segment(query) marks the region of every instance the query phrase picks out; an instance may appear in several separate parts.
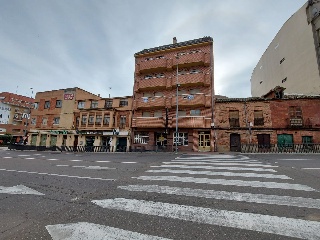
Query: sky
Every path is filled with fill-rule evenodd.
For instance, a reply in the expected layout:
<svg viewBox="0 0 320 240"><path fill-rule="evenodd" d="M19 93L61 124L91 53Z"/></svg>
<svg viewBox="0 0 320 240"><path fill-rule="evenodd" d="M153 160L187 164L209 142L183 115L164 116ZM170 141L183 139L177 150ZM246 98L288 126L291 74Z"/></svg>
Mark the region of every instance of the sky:
<svg viewBox="0 0 320 240"><path fill-rule="evenodd" d="M179 42L210 36L214 41L214 68L215 94L231 97L251 97L250 80L253 69L268 46L286 21L307 1L304 0L150 0L0 0L0 92L10 92L34 98L36 92L78 87L92 93L107 97L131 96L133 92L134 72L134 54L142 50L172 43L172 38L176 37Z"/></svg>

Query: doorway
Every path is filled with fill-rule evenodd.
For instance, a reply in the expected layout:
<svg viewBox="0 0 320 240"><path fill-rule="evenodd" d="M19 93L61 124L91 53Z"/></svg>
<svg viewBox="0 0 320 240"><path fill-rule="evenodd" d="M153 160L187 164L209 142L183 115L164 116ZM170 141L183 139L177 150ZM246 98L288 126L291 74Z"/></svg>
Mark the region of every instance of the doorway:
<svg viewBox="0 0 320 240"><path fill-rule="evenodd" d="M230 134L230 151L235 152L240 152L241 150L241 139L240 134L239 134L234 133Z"/></svg>
<svg viewBox="0 0 320 240"><path fill-rule="evenodd" d="M210 151L210 133L208 132L199 132L199 149L197 150L202 151Z"/></svg>

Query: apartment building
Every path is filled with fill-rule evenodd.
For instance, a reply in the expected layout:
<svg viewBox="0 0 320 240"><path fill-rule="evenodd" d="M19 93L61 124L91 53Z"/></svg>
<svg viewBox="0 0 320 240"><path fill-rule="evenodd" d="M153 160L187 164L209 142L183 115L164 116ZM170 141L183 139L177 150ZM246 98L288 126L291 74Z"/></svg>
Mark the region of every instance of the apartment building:
<svg viewBox="0 0 320 240"><path fill-rule="evenodd" d="M254 97L260 97L266 92L278 86L284 87L287 94L294 94L315 95L320 94L320 29L320 1L309 0L285 22L266 50L261 57L253 71L251 78L251 95Z"/></svg>
<svg viewBox="0 0 320 240"><path fill-rule="evenodd" d="M30 128L30 110L33 106L34 99L33 98L7 92L2 92L0 95L0 135L10 134L13 138L13 142L21 142L26 139L28 132Z"/></svg>
<svg viewBox="0 0 320 240"><path fill-rule="evenodd" d="M213 137L211 127L213 122L212 105L214 91L213 86L213 40L210 36L197 39L178 43L175 37L172 44L146 49L134 54L135 60L134 87L133 92L133 107L132 130L133 149L174 151L178 149L180 151L213 151Z"/></svg>
<svg viewBox="0 0 320 240"><path fill-rule="evenodd" d="M215 125L216 143L217 151L221 152L230 151L240 152L242 147L249 144L254 145L258 148L263 148L268 152L272 146L288 146L293 147L294 144L320 143L320 114L319 110L320 102L320 97L301 95L286 95L281 92L282 87L278 87L262 97L222 99L216 99L215 104Z"/></svg>
<svg viewBox="0 0 320 240"><path fill-rule="evenodd" d="M132 116L132 96L127 96L125 97L106 98L94 99L89 99L78 101L78 105L75 111L75 126L77 135L75 136L75 140L79 146L103 146L106 151L129 151L130 149L131 124Z"/></svg>

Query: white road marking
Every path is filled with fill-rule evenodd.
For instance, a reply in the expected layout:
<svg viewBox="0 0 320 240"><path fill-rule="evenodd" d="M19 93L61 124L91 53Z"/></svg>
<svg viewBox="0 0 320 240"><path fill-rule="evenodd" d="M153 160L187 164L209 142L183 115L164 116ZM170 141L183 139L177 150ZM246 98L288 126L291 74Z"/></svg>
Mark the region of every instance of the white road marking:
<svg viewBox="0 0 320 240"><path fill-rule="evenodd" d="M58 167L68 167L70 165L55 165Z"/></svg>
<svg viewBox="0 0 320 240"><path fill-rule="evenodd" d="M205 159L207 160L197 160L196 162L204 162L221 163L261 163L259 164L263 163L256 160L215 160L209 159L211 160ZM194 162L196 161L194 160L182 160L178 159L180 160L171 160L171 162Z"/></svg>
<svg viewBox="0 0 320 240"><path fill-rule="evenodd" d="M229 159L236 158L236 156L234 155L204 155L202 156L196 156L180 157L175 158L177 159Z"/></svg>
<svg viewBox="0 0 320 240"><path fill-rule="evenodd" d="M184 174L197 175L201 175L220 176L237 177L256 178L260 178L279 179L293 179L285 175L266 174L248 173L244 173L224 172L220 172L206 171L202 171L182 170L162 169L160 170L149 170L145 172L162 173L175 173L180 174L178 173Z"/></svg>
<svg viewBox="0 0 320 240"><path fill-rule="evenodd" d="M2 157L6 159L11 159L13 157Z"/></svg>
<svg viewBox="0 0 320 240"><path fill-rule="evenodd" d="M20 157L26 157L31 155L17 155Z"/></svg>
<svg viewBox="0 0 320 240"><path fill-rule="evenodd" d="M249 171L266 172L277 172L277 171L273 169L263 168L250 168L232 167L223 167L205 166L196 166L178 165L162 165L158 166L152 166L150 167L161 168L173 168L192 169L198 169L217 170L221 170L240 171Z"/></svg>
<svg viewBox="0 0 320 240"><path fill-rule="evenodd" d="M100 178L84 177L78 176L66 175L54 174L48 173L32 172L26 171L12 170L4 169L0 169L0 171L15 172L25 173L32 174L44 175L53 176L65 177L72 178L84 179L97 180L110 181L114 181L117 179L108 179Z"/></svg>
<svg viewBox="0 0 320 240"><path fill-rule="evenodd" d="M29 157L31 158L24 158L30 160L35 159L36 158Z"/></svg>
<svg viewBox="0 0 320 240"><path fill-rule="evenodd" d="M106 167L96 166L73 166L71 167L78 168L89 169L96 170L100 170L113 169L117 169L115 168Z"/></svg>
<svg viewBox="0 0 320 240"><path fill-rule="evenodd" d="M40 154L32 154L35 155L42 155Z"/></svg>
<svg viewBox="0 0 320 240"><path fill-rule="evenodd" d="M136 163L138 162L120 162L126 164Z"/></svg>
<svg viewBox="0 0 320 240"><path fill-rule="evenodd" d="M126 211L149 215L195 222L203 224L208 224L242 229L293 237L307 239L320 239L320 222L289 218L257 214L239 212L213 209L183 205L164 203L132 199L116 198L115 199L95 200L92 202L104 208Z"/></svg>
<svg viewBox="0 0 320 240"><path fill-rule="evenodd" d="M297 184L283 183L271 182L249 181L235 180L219 179L197 178L190 177L168 176L141 176L136 178L141 180L156 181L162 181L181 182L201 184L225 185L232 186L240 186L255 187L284 189L290 190L311 191L316 191L316 190L312 188L305 185Z"/></svg>
<svg viewBox="0 0 320 240"><path fill-rule="evenodd" d="M0 193L13 194L18 194L41 195L46 195L35 190L30 188L23 185L18 185L16 186L10 187L6 187L0 186Z"/></svg>
<svg viewBox="0 0 320 240"><path fill-rule="evenodd" d="M58 159L46 159L50 161L56 161L60 159Z"/></svg>
<svg viewBox="0 0 320 240"><path fill-rule="evenodd" d="M251 163L253 164L239 163L226 163L228 162L220 163L202 162L185 162L173 161L171 162L162 162L165 164L179 164L181 163L187 165L209 165L226 166L246 166L259 167L263 167L268 168L279 167L277 166L263 164L259 164Z"/></svg>
<svg viewBox="0 0 320 240"><path fill-rule="evenodd" d="M301 169L308 170L319 170L320 168L303 168Z"/></svg>
<svg viewBox="0 0 320 240"><path fill-rule="evenodd" d="M94 162L101 163L109 163L111 161L96 161Z"/></svg>
<svg viewBox="0 0 320 240"><path fill-rule="evenodd" d="M92 223L84 222L80 222L76 223L64 224L51 225L47 225L46 228L51 236L53 240L84 240L95 239L116 240L120 239L127 240L170 240L168 239L139 233L102 225Z"/></svg>
<svg viewBox="0 0 320 240"><path fill-rule="evenodd" d="M83 168L87 166L78 166L76 165L71 167L78 168Z"/></svg>
<svg viewBox="0 0 320 240"><path fill-rule="evenodd" d="M289 161L309 161L307 160L313 161L317 159L276 159L278 160L282 161L280 160Z"/></svg>
<svg viewBox="0 0 320 240"><path fill-rule="evenodd" d="M174 195L197 197L212 199L220 199L234 201L239 201L255 203L270 204L300 207L320 209L320 199L304 198L300 197L284 196L273 195L257 194L246 193L232 192L209 190L198 189L184 188L172 187L168 186L148 185L131 185L127 186L119 186L117 187L124 190L133 191L140 191Z"/></svg>
<svg viewBox="0 0 320 240"><path fill-rule="evenodd" d="M75 162L79 162L83 160L69 160Z"/></svg>

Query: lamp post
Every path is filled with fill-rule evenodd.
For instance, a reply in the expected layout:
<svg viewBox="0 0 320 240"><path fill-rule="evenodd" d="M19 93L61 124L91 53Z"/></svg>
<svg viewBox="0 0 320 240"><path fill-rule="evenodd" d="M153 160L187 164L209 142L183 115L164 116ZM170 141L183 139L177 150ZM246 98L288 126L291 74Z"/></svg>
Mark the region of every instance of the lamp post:
<svg viewBox="0 0 320 240"><path fill-rule="evenodd" d="M178 150L178 116L179 118L178 112L178 108L179 110L178 105L179 101L178 100L178 92L179 88L178 77L178 71L179 65L178 67L179 61L178 63L179 58L177 54L176 58L177 60L177 64L176 81L176 132L175 141L176 139L175 144L175 151L177 154Z"/></svg>
<svg viewBox="0 0 320 240"><path fill-rule="evenodd" d="M28 114L26 116L25 131L25 136L27 139L27 134L28 122L29 117L30 119L31 113L31 107L29 103L28 110ZM31 92L31 99L33 95L33 88L30 88Z"/></svg>

